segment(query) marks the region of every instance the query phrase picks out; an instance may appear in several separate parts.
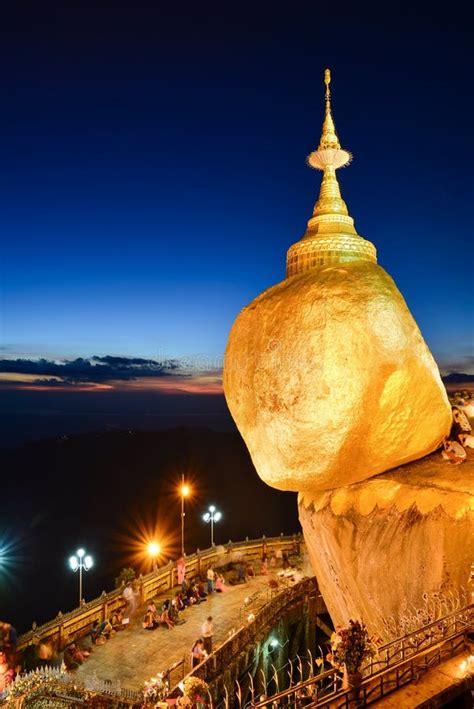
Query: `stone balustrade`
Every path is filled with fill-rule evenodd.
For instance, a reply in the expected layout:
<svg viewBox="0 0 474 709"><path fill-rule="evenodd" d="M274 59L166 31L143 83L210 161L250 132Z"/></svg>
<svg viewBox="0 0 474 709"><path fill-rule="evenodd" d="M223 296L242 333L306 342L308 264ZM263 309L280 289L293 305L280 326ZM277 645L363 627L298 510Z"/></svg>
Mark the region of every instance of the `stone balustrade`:
<svg viewBox="0 0 474 709"><path fill-rule="evenodd" d="M69 642L88 632L95 620L101 622L109 617L114 610L124 606L121 588L108 593L104 591L101 596L82 605L67 613L59 612L55 618L38 627L34 622L31 630L19 636L18 649L23 650L36 634L42 641L53 641L60 650ZM198 550L193 554L186 557L186 575L192 577L205 573L209 565L219 567L244 558L246 562L259 560L264 552L268 554L274 551L298 552L302 539L301 535L285 536L250 540L246 539L236 543L230 541L225 545L212 547L203 551ZM148 574L139 576L136 583L141 604L174 587L176 583L176 563L170 560L166 565Z"/></svg>

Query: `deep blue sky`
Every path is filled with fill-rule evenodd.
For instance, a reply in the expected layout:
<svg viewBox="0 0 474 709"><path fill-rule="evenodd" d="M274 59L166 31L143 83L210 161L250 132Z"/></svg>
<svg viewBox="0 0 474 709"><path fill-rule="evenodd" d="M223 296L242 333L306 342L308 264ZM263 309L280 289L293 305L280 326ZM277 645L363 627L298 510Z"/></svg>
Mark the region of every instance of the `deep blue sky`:
<svg viewBox="0 0 474 709"><path fill-rule="evenodd" d="M64 358L116 355L159 358L207 355L218 364L234 317L255 295L283 278L286 248L303 234L319 189L320 175L305 166L305 156L318 145L323 108L322 72L327 65L333 70L333 110L342 144L354 153L354 163L339 174L343 193L360 234L377 244L379 262L395 279L441 367L472 372L472 342L469 332L472 309L473 148L472 35L467 16L429 3L342 3L297 2L273 3L67 2L55 2L19 2L3 7L0 34L1 98L0 125L0 228L6 265L3 288L3 357Z"/></svg>

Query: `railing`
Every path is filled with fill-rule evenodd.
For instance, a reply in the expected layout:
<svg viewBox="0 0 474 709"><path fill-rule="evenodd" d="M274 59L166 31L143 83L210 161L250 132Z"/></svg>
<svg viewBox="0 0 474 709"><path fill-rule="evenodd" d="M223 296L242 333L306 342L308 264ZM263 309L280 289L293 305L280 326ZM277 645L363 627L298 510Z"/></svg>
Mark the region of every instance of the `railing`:
<svg viewBox="0 0 474 709"><path fill-rule="evenodd" d="M104 591L101 596L65 614L61 612L53 619L40 626L33 623L31 630L21 635L18 642L18 649L22 651L31 641L34 635L45 641L53 641L60 650L69 642L86 633L92 626L93 622L106 620L115 610L124 606L121 588L108 593ZM230 541L225 545L212 547L204 551L199 551L186 557L186 573L189 577L200 575L210 564L218 567L233 562L237 562L243 557L247 561L260 559L262 554L277 550L286 551L298 551L302 540L302 535L284 536L247 540L235 543ZM167 565L144 576L140 575L136 583L141 604L174 587L176 582L176 573L175 562L170 561Z"/></svg>
<svg viewBox="0 0 474 709"><path fill-rule="evenodd" d="M317 581L313 577L304 579L279 591L270 589L260 595L261 605L257 608L254 602L245 604L246 612L246 617L243 625L230 633L228 638L221 643L206 660L189 672L184 679L192 676L197 677L211 683L224 672L244 647L248 647L255 639L257 635L270 628L283 610L292 604L306 597L322 597L318 594ZM179 692L179 688L171 684L172 690L169 696L176 696Z"/></svg>
<svg viewBox="0 0 474 709"><path fill-rule="evenodd" d="M47 690L48 680L53 680L62 690L59 696L65 699L68 698L68 689L80 690L114 700L113 705L116 706L117 699L123 705L132 707L141 702L141 693L122 688L119 681L113 682L99 679L95 673L88 677L80 677L70 674L59 668L45 667L18 676L4 692L0 692L0 704L10 696L15 697L15 690L25 678L29 678L32 682L36 680L43 681ZM70 697L74 704L86 704L87 702L76 697Z"/></svg>
<svg viewBox="0 0 474 709"><path fill-rule="evenodd" d="M433 666L460 652L465 645L465 637L468 631L472 629L472 616L474 605L470 604L454 612L435 620L404 636L382 646L374 657L366 661L362 668L363 679L357 694L363 705L372 703L389 693L412 681ZM343 689L343 677L339 670L333 669L317 673L313 665L315 671L311 677L269 697L264 700L256 702L254 697L246 706L255 709L268 709L273 706L298 708L302 706L321 709L327 709L331 707L346 708L353 706L354 689Z"/></svg>

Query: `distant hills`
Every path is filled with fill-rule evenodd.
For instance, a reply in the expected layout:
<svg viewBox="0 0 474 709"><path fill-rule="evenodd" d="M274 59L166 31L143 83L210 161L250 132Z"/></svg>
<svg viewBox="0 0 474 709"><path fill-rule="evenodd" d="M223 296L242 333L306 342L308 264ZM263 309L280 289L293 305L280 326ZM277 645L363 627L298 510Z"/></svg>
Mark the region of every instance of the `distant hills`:
<svg viewBox="0 0 474 709"><path fill-rule="evenodd" d="M469 383L474 382L474 374L458 373L456 372L452 372L447 375L442 377L443 382L448 384L457 383L461 384L464 383Z"/></svg>

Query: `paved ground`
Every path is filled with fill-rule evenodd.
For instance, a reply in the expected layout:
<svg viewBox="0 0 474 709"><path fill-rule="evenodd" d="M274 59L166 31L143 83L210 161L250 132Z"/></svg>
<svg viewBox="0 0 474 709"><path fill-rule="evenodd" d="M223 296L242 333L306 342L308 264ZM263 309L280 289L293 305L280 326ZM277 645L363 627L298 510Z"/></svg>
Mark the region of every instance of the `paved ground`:
<svg viewBox="0 0 474 709"><path fill-rule="evenodd" d="M466 661L470 654L466 652L446 661L424 674L418 682L410 684L376 703L377 709L414 709L429 700L433 699L433 706L439 706L434 698L446 690L456 682L461 682L472 676L473 669L461 668L461 664Z"/></svg>
<svg viewBox="0 0 474 709"><path fill-rule="evenodd" d="M158 672L167 670L177 661L186 658L186 673L190 668L190 654L193 643L201 634L202 623L211 614L214 619L214 647L227 638L228 634L233 628L237 629L252 610L261 606L267 598L269 577L260 576L245 584L230 586L227 593L215 593L205 602L187 609L179 615L186 623L175 627L171 630L160 627L153 631L146 631L141 628L142 610L137 611L132 627L119 633L104 645L95 648L90 658L76 672L81 677L89 677L95 672L100 679L113 681L120 679L123 688L139 690L143 683ZM244 599L258 593L259 597L242 612ZM172 595L168 592L163 599Z"/></svg>

